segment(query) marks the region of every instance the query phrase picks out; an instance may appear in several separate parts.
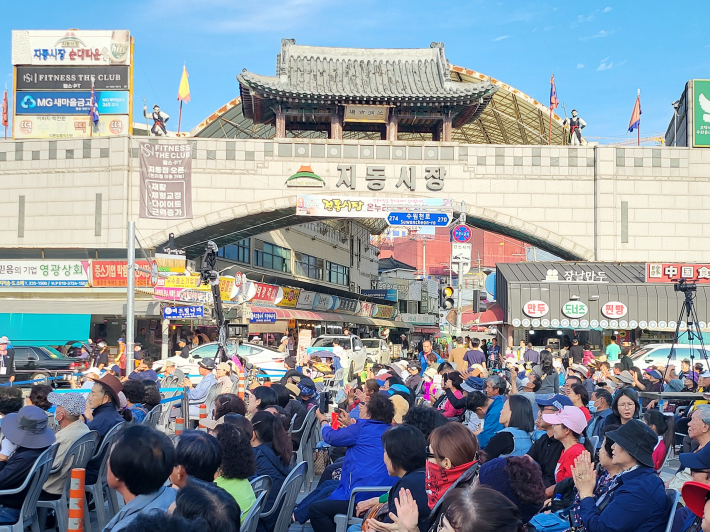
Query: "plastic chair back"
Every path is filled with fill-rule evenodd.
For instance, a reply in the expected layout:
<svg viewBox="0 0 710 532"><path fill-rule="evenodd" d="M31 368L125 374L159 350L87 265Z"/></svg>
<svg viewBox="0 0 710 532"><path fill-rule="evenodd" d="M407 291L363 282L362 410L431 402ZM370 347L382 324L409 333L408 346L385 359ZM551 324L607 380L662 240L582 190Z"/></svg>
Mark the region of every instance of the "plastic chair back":
<svg viewBox="0 0 710 532"><path fill-rule="evenodd" d="M29 488L26 494L20 513L20 520L25 527L31 524L36 517L37 508L37 504L42 488L50 473L59 445L55 443L43 452L36 460L31 471L28 473ZM6 491L16 491L14 490L3 490ZM18 488L18 492L23 491ZM0 492L1 497L4 492Z"/></svg>
<svg viewBox="0 0 710 532"><path fill-rule="evenodd" d="M141 425L145 425L153 428L157 428L158 422L160 418L161 414L161 406L163 405L158 404L152 409L148 412L146 416L141 423Z"/></svg>
<svg viewBox="0 0 710 532"><path fill-rule="evenodd" d="M206 405L207 409L208 418L212 418L213 405L216 398L221 392L222 386L220 383L216 383L211 386L205 398L204 403Z"/></svg>
<svg viewBox="0 0 710 532"><path fill-rule="evenodd" d="M347 514L337 514L334 518L336 525L336 532L346 532L347 528L353 525L362 523L363 519L353 517L354 511L356 494L364 492L372 492L387 493L391 488L391 486L384 486L380 487L356 487L351 491L349 501Z"/></svg>
<svg viewBox="0 0 710 532"><path fill-rule="evenodd" d="M256 501L249 510L241 523L240 532L255 532L257 528L259 520L259 517L265 505L268 494L268 492L262 492L256 496Z"/></svg>
<svg viewBox="0 0 710 532"><path fill-rule="evenodd" d="M258 497L260 493L265 493L267 498L271 489L272 485L272 480L270 476L266 475L261 475L250 481L250 483L256 497Z"/></svg>
<svg viewBox="0 0 710 532"><path fill-rule="evenodd" d="M680 496L680 491L673 489L667 489L665 490L670 510L666 528L665 527L665 532L671 532L673 525L674 518L676 510Z"/></svg>
<svg viewBox="0 0 710 532"><path fill-rule="evenodd" d="M68 496L70 481L70 470L76 468L85 468L87 464L93 456L94 452L99 440L99 433L95 431L90 431L75 440L67 451L62 464L51 470L51 474L66 470L67 474L64 490L66 495Z"/></svg>
<svg viewBox="0 0 710 532"><path fill-rule="evenodd" d="M270 517L273 513L278 512L278 517L272 532L287 532L291 522L292 514L296 504L296 500L301 490L305 477L307 466L306 462L301 462L292 470L286 478L277 496L271 509L267 512L261 514L260 518Z"/></svg>
<svg viewBox="0 0 710 532"><path fill-rule="evenodd" d="M318 407L314 405L308 411L301 426L297 428L292 431L292 435L296 435L299 439L299 451L302 444L306 439L308 434L312 431L312 427L315 421L315 409ZM302 454L299 453L298 462L303 461L304 458Z"/></svg>
<svg viewBox="0 0 710 532"><path fill-rule="evenodd" d="M117 424L105 435L98 450L92 458L96 458L101 457L101 463L98 474L98 479L104 484L106 484L108 461L110 450L114 443L119 432L123 429L126 424L125 421Z"/></svg>

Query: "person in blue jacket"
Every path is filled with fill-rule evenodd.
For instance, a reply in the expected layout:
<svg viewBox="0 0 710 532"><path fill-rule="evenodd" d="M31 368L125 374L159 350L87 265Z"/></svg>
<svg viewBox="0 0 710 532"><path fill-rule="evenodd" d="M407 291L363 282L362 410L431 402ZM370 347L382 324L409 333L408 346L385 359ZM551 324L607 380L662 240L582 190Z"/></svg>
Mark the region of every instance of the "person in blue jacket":
<svg viewBox="0 0 710 532"><path fill-rule="evenodd" d="M439 364L445 362L445 360L432 350L432 344L429 340L425 340L422 345L422 351L419 353L418 358L421 368L420 376L422 375L427 368L429 363L428 358L431 354L435 355L437 359L436 363Z"/></svg>
<svg viewBox="0 0 710 532"><path fill-rule="evenodd" d="M268 475L272 481L272 486L265 504L264 512L270 511L289 472L289 465L293 449L291 441L283 426L282 420L265 410L256 412L252 418L253 431L251 437L251 444L254 454L256 470L254 478L261 475ZM272 531L280 512L276 511L268 518L260 519L257 530L261 532Z"/></svg>
<svg viewBox="0 0 710 532"><path fill-rule="evenodd" d="M482 431L480 427L475 433L481 448L487 446L491 438L506 427L500 421L500 415L504 405L505 401L504 397L499 395L489 397L481 391L476 391L468 395L466 403L466 408L474 413L480 419L484 419Z"/></svg>
<svg viewBox="0 0 710 532"><path fill-rule="evenodd" d="M373 394L368 402L360 405L360 418L355 422L350 424L349 416L341 414L341 419L345 427L334 430L330 425L329 416L316 409L316 416L321 426L323 441L334 447L347 447L338 486L328 497L310 505L309 516L314 532L336 532L334 515L347 513L350 495L353 488L368 486L383 486L386 492L398 479L389 475L384 460L383 434L390 429L394 414L394 406L387 396L380 394ZM366 499L368 494L363 492L356 497L356 503Z"/></svg>
<svg viewBox="0 0 710 532"><path fill-rule="evenodd" d="M606 437L614 442L612 449L612 462L623 470L614 477L613 483L603 500L595 500L594 493L596 477L589 453L585 451L575 460L575 464L572 468L573 479L581 500L579 514L587 532L663 532L666 527L670 511L663 482L654 470L653 452L658 440L656 433L648 426L638 420L632 419L617 429L606 433Z"/></svg>

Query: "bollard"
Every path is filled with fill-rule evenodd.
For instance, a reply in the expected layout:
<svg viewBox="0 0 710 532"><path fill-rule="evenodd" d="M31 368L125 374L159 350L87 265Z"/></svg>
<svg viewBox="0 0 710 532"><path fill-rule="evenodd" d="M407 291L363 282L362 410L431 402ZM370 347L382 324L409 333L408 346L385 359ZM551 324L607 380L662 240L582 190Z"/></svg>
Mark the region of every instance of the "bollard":
<svg viewBox="0 0 710 532"><path fill-rule="evenodd" d="M184 429L184 418L180 417L177 417L175 423L175 434L178 435L182 434L182 433Z"/></svg>
<svg viewBox="0 0 710 532"><path fill-rule="evenodd" d="M206 404L202 404L200 405L199 406L199 430L205 431L207 430L205 426L203 424L203 420L207 420L207 408Z"/></svg>
<svg viewBox="0 0 710 532"><path fill-rule="evenodd" d="M71 475L69 496L68 519L68 532L83 532L84 528L84 513L85 491L85 469L81 468L76 468L71 470L70 475Z"/></svg>

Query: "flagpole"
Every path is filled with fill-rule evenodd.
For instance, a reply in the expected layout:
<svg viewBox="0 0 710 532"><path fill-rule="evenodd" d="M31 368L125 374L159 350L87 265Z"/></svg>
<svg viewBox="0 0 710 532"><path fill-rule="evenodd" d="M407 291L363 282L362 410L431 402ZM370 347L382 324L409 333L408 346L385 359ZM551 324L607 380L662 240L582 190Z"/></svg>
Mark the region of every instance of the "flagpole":
<svg viewBox="0 0 710 532"><path fill-rule="evenodd" d="M640 146L640 112L639 114L639 121L637 131L637 146ZM639 111L640 109L640 89L637 89L637 95L639 107Z"/></svg>
<svg viewBox="0 0 710 532"><path fill-rule="evenodd" d="M549 119L549 134L548 145L551 145L551 132L552 114L552 108L550 108Z"/></svg>
<svg viewBox="0 0 710 532"><path fill-rule="evenodd" d="M179 137L180 132L181 122L181 115L182 111L183 101L181 100L180 102L179 117L177 134Z"/></svg>

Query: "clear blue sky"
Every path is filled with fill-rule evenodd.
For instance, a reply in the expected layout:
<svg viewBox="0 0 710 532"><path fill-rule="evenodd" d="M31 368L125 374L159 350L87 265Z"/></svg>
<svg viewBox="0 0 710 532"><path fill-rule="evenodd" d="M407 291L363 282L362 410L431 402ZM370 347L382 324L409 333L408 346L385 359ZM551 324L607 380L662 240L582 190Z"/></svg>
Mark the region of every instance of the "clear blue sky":
<svg viewBox="0 0 710 532"><path fill-rule="evenodd" d="M183 130L188 130L239 93L236 75L244 68L259 73L273 75L281 38L295 38L299 44L359 47L428 47L431 41L444 41L450 63L477 70L507 83L548 104L550 75L554 70L559 98L588 122L587 137L605 137L603 143L635 136L626 132L638 88L642 98L642 136L665 131L672 117L671 102L678 98L687 79L710 77L710 37L703 22L710 19L710 2L692 2L680 9L659 0L640 2L613 0L594 2L473 1L369 0L125 0L121 2L35 0L27 10L21 1L7 6L0 24L0 50L7 83L11 84L10 46L12 29L130 29L135 39L135 120L140 122L143 97L150 107L157 102L177 122L177 91L183 62L189 70L192 101L183 107Z"/></svg>

